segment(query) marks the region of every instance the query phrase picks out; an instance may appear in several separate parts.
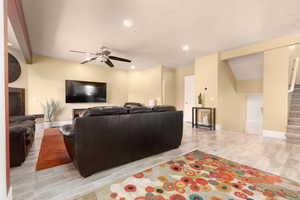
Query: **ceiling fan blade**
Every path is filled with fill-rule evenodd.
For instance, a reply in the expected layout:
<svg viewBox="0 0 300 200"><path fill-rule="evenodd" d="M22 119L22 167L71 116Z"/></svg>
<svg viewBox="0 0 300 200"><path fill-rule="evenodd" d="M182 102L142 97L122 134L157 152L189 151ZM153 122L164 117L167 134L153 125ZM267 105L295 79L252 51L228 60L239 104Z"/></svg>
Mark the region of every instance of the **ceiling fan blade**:
<svg viewBox="0 0 300 200"><path fill-rule="evenodd" d="M114 65L111 61L111 60L108 59L104 62L111 67L114 67Z"/></svg>
<svg viewBox="0 0 300 200"><path fill-rule="evenodd" d="M81 64L85 64L92 61L96 60L98 57L93 57L91 58L86 59L82 62L81 63Z"/></svg>
<svg viewBox="0 0 300 200"><path fill-rule="evenodd" d="M77 53L82 53L86 54L90 52L80 51L74 50L70 50L70 52Z"/></svg>
<svg viewBox="0 0 300 200"><path fill-rule="evenodd" d="M110 59L124 62L131 62L131 60L123 58L113 56L109 56Z"/></svg>
<svg viewBox="0 0 300 200"><path fill-rule="evenodd" d="M93 55L97 55L95 53L87 52L83 51L71 50L70 51L70 52L75 53L79 53Z"/></svg>

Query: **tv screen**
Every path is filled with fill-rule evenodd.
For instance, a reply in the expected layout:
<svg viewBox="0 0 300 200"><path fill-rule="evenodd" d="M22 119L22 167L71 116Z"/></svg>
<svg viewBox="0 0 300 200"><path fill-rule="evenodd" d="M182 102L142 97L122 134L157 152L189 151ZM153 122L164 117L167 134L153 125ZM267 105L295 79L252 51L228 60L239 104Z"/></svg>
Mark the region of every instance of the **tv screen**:
<svg viewBox="0 0 300 200"><path fill-rule="evenodd" d="M77 81L70 80L66 80L66 103L73 103L100 102L106 102L106 83L97 82Z"/></svg>

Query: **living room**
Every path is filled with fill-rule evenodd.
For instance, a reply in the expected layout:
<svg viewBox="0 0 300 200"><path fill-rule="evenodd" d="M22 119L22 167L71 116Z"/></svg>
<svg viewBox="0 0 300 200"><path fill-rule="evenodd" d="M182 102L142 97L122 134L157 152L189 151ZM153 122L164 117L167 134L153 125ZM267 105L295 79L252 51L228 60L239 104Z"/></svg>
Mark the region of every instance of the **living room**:
<svg viewBox="0 0 300 200"><path fill-rule="evenodd" d="M75 0L71 2L62 1L4 0L3 30L3 62L1 100L3 104L1 120L1 166L0 199L98 200L102 199L137 200L189 199L193 200L246 199L300 199L300 72L298 68L300 52L299 2L249 1L244 2L232 1L225 3L207 0L186 2L154 1L99 1L93 0L89 3Z"/></svg>

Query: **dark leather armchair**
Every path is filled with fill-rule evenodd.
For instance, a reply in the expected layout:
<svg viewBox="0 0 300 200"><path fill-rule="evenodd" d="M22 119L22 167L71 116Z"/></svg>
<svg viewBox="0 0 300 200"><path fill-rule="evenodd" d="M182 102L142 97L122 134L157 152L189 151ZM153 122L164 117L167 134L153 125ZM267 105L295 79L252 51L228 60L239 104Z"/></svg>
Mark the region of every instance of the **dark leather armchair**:
<svg viewBox="0 0 300 200"><path fill-rule="evenodd" d="M74 164L82 176L86 177L94 173L130 162L176 148L181 144L183 124L183 115L182 111L176 111L174 107L165 108L161 107L149 108L140 109L134 108L134 112L127 108L122 107L114 108L114 112L108 112L106 108L100 107L93 110L87 111L83 117L78 118L74 121L73 128L64 127L64 140L69 153L73 160Z"/></svg>
<svg viewBox="0 0 300 200"><path fill-rule="evenodd" d="M32 116L11 116L10 119L10 167L19 166L24 162L27 155L33 143L35 135L35 121L36 117L34 115Z"/></svg>

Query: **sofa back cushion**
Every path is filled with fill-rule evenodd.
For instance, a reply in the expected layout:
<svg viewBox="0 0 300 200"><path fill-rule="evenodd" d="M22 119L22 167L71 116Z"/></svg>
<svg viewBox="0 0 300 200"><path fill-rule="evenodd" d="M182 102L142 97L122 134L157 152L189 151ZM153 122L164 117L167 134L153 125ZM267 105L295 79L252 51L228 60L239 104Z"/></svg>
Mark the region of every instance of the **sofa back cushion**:
<svg viewBox="0 0 300 200"><path fill-rule="evenodd" d="M130 108L143 107L144 105L140 103L132 102L128 102L124 104L124 107Z"/></svg>
<svg viewBox="0 0 300 200"><path fill-rule="evenodd" d="M161 105L159 106L155 106L151 109L155 112L161 112L172 111L176 111L176 110L175 106Z"/></svg>
<svg viewBox="0 0 300 200"><path fill-rule="evenodd" d="M126 108L118 106L101 106L97 107L89 108L83 115L83 117L94 116L110 115L125 114L128 112Z"/></svg>
<svg viewBox="0 0 300 200"><path fill-rule="evenodd" d="M128 112L129 114L140 113L146 113L153 112L152 109L153 108L142 106L144 107L134 107L128 108Z"/></svg>

